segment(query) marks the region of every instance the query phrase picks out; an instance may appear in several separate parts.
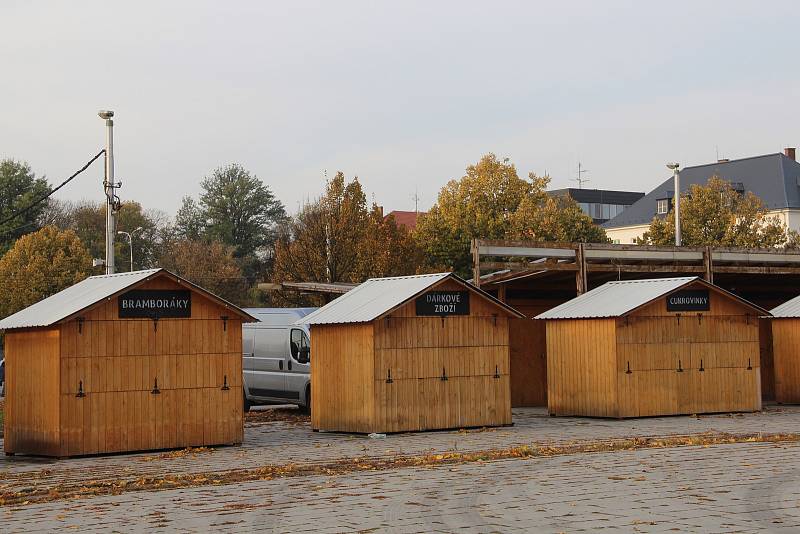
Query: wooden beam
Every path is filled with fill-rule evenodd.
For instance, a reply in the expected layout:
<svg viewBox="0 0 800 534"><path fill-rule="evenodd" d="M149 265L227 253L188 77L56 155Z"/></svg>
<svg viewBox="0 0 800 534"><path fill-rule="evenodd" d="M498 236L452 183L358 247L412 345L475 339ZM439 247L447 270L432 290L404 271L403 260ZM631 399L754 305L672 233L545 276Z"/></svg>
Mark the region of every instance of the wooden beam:
<svg viewBox="0 0 800 534"><path fill-rule="evenodd" d="M603 264L587 264L587 272L640 272L645 273L649 272L670 273L705 273L705 266L681 265L667 265L663 264L653 265L641 264L633 265L619 264L615 265Z"/></svg>
<svg viewBox="0 0 800 534"><path fill-rule="evenodd" d="M584 251L584 257L587 259L597 260L614 259L624 260L663 261L702 261L703 257L702 252L690 251L665 251L643 250L629 250L589 249Z"/></svg>
<svg viewBox="0 0 800 534"><path fill-rule="evenodd" d="M579 269L576 264L570 262L548 263L502 262L484 262L479 263L480 270L499 270L522 271L575 271Z"/></svg>
<svg viewBox="0 0 800 534"><path fill-rule="evenodd" d="M480 246L477 253L481 256L523 257L532 258L550 258L571 259L575 258L575 250L558 248L541 248L525 247L503 246Z"/></svg>
<svg viewBox="0 0 800 534"><path fill-rule="evenodd" d="M712 265L713 273L751 274L773 274L777 275L790 274L800 274L800 267L778 266L764 266L744 265L730 266Z"/></svg>

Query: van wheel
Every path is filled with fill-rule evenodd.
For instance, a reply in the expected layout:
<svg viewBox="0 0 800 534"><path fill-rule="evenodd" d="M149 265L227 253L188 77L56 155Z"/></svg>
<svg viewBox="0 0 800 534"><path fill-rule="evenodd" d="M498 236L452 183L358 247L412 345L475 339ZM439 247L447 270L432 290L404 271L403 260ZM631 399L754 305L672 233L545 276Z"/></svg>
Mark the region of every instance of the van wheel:
<svg viewBox="0 0 800 534"><path fill-rule="evenodd" d="M243 391L243 412L246 413L250 411L251 406L252 406L250 402L247 398L245 393Z"/></svg>

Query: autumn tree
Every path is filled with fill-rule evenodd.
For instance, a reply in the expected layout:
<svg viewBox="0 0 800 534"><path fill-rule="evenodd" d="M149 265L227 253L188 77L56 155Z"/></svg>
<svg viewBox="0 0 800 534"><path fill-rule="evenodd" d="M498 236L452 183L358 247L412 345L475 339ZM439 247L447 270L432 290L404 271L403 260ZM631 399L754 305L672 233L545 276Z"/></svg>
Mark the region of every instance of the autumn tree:
<svg viewBox="0 0 800 534"><path fill-rule="evenodd" d="M501 160L491 153L482 157L478 163L467 167L465 175L460 180L452 180L441 189L435 206L420 220L414 233L418 245L423 251L429 268L443 269L451 268L463 276L470 276L472 260L470 252L471 241L476 238L491 239L520 238L540 240L606 241L604 231L594 225L571 198L551 198L546 191L550 178L530 173L527 180L519 177L515 167L508 159Z"/></svg>
<svg viewBox="0 0 800 534"><path fill-rule="evenodd" d="M787 227L776 217L770 216L768 209L760 198L751 192L741 193L735 190L730 183L717 176L712 176L706 185L692 185L687 193L682 194L680 205L681 236L682 246L722 246L754 248L783 246L787 241ZM666 217L653 219L647 232L637 240L637 244L664 245L673 245L675 241L675 223L674 210L670 210Z"/></svg>
<svg viewBox="0 0 800 534"><path fill-rule="evenodd" d="M608 242L605 231L594 223L592 218L584 213L574 199L566 195L551 196L529 195L520 204L517 210L510 217L510 229L506 236L512 239L519 239L535 241L576 242Z"/></svg>
<svg viewBox="0 0 800 534"><path fill-rule="evenodd" d="M415 230L416 239L431 267L451 268L463 275L467 275L471 264L470 245L472 238L504 238L510 227L509 215L516 210L523 198L536 192L532 183L518 177L515 166L507 159L498 159L494 154L490 153L481 158L478 163L467 167L465 175L460 180L451 180L440 191L436 204L422 217Z"/></svg>
<svg viewBox="0 0 800 534"><path fill-rule="evenodd" d="M38 231L21 237L0 260L0 317L5 317L33 304L82 280L88 276L91 270L91 256L74 231L70 230L63 231L53 226L48 226Z"/></svg>
<svg viewBox="0 0 800 534"><path fill-rule="evenodd" d="M361 282L371 276L387 276L414 273L416 253L413 242L405 229L398 228L393 216L385 219L376 205L368 212L366 197L357 178L349 182L345 180L344 174L340 172L327 184L325 194L319 199L302 207L298 214L284 226L275 248L275 265L273 277L276 282L291 281L334 282Z"/></svg>
<svg viewBox="0 0 800 534"><path fill-rule="evenodd" d="M50 188L45 178L37 178L27 163L16 161L12 159L0 160L0 222L33 204L32 208L14 217L0 225L0 255L6 252L18 238L25 234L39 230L39 218L48 203L44 202L34 205L34 202L49 192Z"/></svg>
<svg viewBox="0 0 800 534"><path fill-rule="evenodd" d="M233 248L218 241L208 241L179 238L168 242L163 248L162 253L158 260L160 266L172 272L237 305L247 305L249 286L233 254Z"/></svg>
<svg viewBox="0 0 800 534"><path fill-rule="evenodd" d="M393 215L384 216L383 210L374 204L366 218L366 226L367 230L359 247L359 277L363 279L378 277L416 274L422 262L422 255L411 234L406 227L398 225Z"/></svg>

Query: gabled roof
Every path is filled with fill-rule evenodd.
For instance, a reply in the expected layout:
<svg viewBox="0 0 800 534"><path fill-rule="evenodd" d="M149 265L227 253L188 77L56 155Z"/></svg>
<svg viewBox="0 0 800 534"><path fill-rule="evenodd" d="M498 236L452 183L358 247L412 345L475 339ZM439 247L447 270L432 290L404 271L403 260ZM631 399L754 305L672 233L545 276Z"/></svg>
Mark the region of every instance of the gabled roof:
<svg viewBox="0 0 800 534"><path fill-rule="evenodd" d="M800 296L798 296L785 303L778 306L771 310L772 315L777 318L796 318L800 317Z"/></svg>
<svg viewBox="0 0 800 534"><path fill-rule="evenodd" d="M447 279L452 279L462 284L465 288L490 300L516 317L523 317L517 311L496 299L489 294L471 285L453 273L432 274L369 279L352 290L295 323L312 325L322 324L360 323L373 321L392 311L418 295Z"/></svg>
<svg viewBox="0 0 800 534"><path fill-rule="evenodd" d="M677 278L648 279L609 282L535 317L535 319L563 319L608 318L623 316L661 297L665 296L690 284L698 282L725 294L751 308L760 315L769 315L769 312L719 287L709 283L697 277L681 277Z"/></svg>
<svg viewBox="0 0 800 534"><path fill-rule="evenodd" d="M688 191L691 185L705 185L711 177L715 175L728 182L742 184L745 191L750 191L760 198L769 210L788 208L800 208L800 188L798 184L800 177L800 164L781 153L771 154L703 165L687 167L680 172L681 189L684 193ZM660 199L672 198L674 189L672 176L617 216L601 226L607 229L611 229L639 225L649 224L656 215L656 201Z"/></svg>
<svg viewBox="0 0 800 534"><path fill-rule="evenodd" d="M386 217L393 216L397 225L406 227L409 231L413 230L416 226L420 216L425 214L424 212L392 210Z"/></svg>
<svg viewBox="0 0 800 534"><path fill-rule="evenodd" d="M40 327L47 327L71 318L89 308L156 277L168 275L178 283L198 292L220 305L228 308L248 322L257 320L243 310L219 297L164 269L158 268L117 274L92 276L78 283L32 305L0 321L0 330Z"/></svg>

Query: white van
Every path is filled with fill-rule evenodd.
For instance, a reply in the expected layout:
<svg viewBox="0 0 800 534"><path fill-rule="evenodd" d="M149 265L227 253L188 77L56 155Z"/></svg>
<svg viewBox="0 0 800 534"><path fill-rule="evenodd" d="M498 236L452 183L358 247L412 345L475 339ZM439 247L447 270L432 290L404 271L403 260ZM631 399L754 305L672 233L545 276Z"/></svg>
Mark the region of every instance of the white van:
<svg viewBox="0 0 800 534"><path fill-rule="evenodd" d="M306 411L310 409L310 332L307 325L293 326L296 321L316 310L318 308L250 308L245 310L260 321L255 323L245 323L242 328L243 334L243 378L244 410L248 411L252 405L263 404L295 404Z"/></svg>

